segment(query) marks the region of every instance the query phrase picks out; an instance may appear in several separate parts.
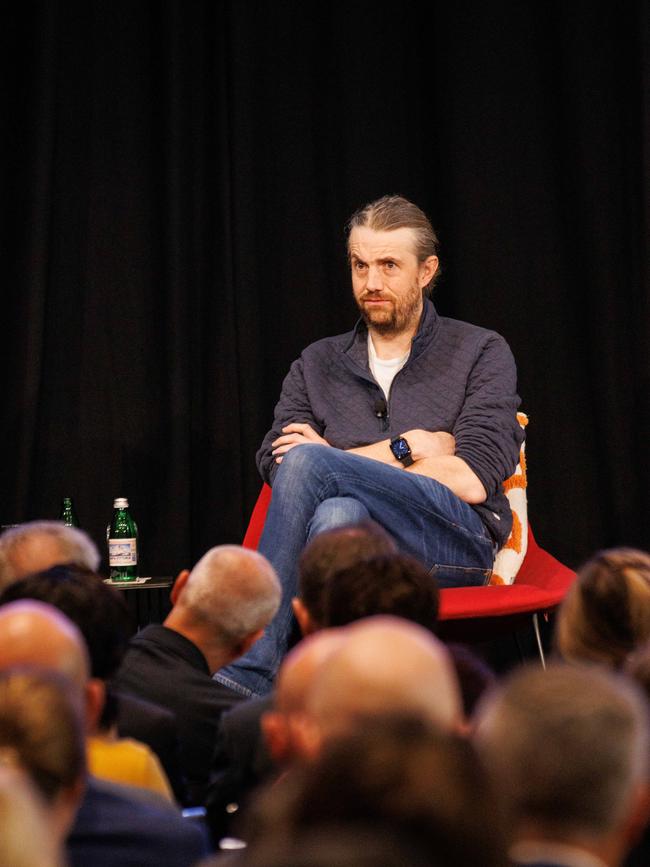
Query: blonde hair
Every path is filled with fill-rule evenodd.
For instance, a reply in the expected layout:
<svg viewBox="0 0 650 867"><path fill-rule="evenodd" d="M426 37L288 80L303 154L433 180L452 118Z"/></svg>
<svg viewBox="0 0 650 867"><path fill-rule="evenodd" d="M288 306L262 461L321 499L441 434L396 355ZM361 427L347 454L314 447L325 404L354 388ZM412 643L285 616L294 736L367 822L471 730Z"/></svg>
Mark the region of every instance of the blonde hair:
<svg viewBox="0 0 650 867"><path fill-rule="evenodd" d="M630 653L650 638L650 555L640 550L629 548L616 548L599 552L579 569L577 578L560 608L555 633L555 646L560 655L568 662L590 662L604 664L614 668L621 667Z"/></svg>

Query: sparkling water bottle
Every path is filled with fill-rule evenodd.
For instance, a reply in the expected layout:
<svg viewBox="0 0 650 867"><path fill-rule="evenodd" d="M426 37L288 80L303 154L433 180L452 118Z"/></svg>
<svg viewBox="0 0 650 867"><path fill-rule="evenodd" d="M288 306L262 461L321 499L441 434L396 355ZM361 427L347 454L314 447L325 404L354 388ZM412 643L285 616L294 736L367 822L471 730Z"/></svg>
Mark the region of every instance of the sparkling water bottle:
<svg viewBox="0 0 650 867"><path fill-rule="evenodd" d="M117 581L132 581L136 579L138 570L138 562L137 539L138 535L137 526L130 513L128 498L115 498L114 503L114 511L112 520L107 529L107 536L109 556L110 579Z"/></svg>

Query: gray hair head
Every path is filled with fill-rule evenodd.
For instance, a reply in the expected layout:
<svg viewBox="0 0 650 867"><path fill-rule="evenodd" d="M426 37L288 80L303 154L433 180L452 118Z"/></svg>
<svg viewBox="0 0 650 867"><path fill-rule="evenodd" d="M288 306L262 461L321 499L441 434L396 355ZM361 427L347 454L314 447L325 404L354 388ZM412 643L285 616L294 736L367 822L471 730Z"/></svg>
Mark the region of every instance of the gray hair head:
<svg viewBox="0 0 650 867"><path fill-rule="evenodd" d="M526 668L517 671L480 703L477 716L476 742L509 804L515 824L533 823L551 835L604 835L614 830L625 817L638 786L648 781L648 738L647 711L642 694L626 678L598 668L555 665L546 670Z"/></svg>
<svg viewBox="0 0 650 867"><path fill-rule="evenodd" d="M267 625L278 610L281 597L281 586L274 569L265 557L258 553L235 545L223 545L210 549L193 568L178 602L195 621L209 624L224 645L229 646L236 644Z"/></svg>
<svg viewBox="0 0 650 867"><path fill-rule="evenodd" d="M57 521L42 520L23 523L7 530L0 537L0 590L28 574L58 565L72 563L96 573L100 563L100 555L94 542L85 532L79 529L67 526Z"/></svg>

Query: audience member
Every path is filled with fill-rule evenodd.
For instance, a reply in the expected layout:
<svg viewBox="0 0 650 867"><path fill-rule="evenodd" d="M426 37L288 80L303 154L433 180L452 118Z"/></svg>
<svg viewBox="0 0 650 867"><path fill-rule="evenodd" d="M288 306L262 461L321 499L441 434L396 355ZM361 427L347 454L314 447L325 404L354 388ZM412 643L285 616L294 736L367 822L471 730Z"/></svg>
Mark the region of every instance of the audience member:
<svg viewBox="0 0 650 867"><path fill-rule="evenodd" d="M507 804L515 838L511 856L516 864L574 867L587 864L608 867L619 866L646 823L648 812L648 725L646 701L633 684L621 676L597 667L554 665L546 671L531 668L516 671L479 706L476 742Z"/></svg>
<svg viewBox="0 0 650 867"><path fill-rule="evenodd" d="M464 720L464 732L469 733L472 728L475 709L480 699L497 681L496 674L485 661L465 645L457 643L445 644L455 670L461 692Z"/></svg>
<svg viewBox="0 0 650 867"><path fill-rule="evenodd" d="M358 856L363 857L366 838L391 839L404 845L402 864L412 864L411 857L430 865L504 867L506 860L506 837L490 784L469 742L422 719L404 714L375 714L361 719L345 733L331 739L314 761L297 768L264 794L249 818L249 850L243 857L243 865L261 863L260 852L272 863L281 863L283 853L295 858L304 834L324 832L336 840L341 833L358 833Z"/></svg>
<svg viewBox="0 0 650 867"><path fill-rule="evenodd" d="M25 771L46 805L45 813L49 827L59 845L63 843L72 826L84 792L85 772L85 752L82 704L79 691L68 678L53 672L22 669L0 670L0 761L4 766L15 767Z"/></svg>
<svg viewBox="0 0 650 867"><path fill-rule="evenodd" d="M168 867L189 867L207 851L206 840L199 828L184 821L177 810L153 794L148 795L148 802L134 796L135 789L108 783L89 777L83 799L67 841L67 850L70 867L112 867L117 864L157 865L163 863ZM23 666L54 672L69 678L76 690L83 710L85 730L92 732L101 714L103 690L97 681L90 678L88 655L82 635L69 619L52 606L33 600L23 600L0 606L0 670Z"/></svg>
<svg viewBox="0 0 650 867"><path fill-rule="evenodd" d="M18 525L7 530L0 535L0 590L6 587L14 581L29 574L45 570L55 565L73 563L94 572L99 568L100 556L94 543L86 533L79 529L67 526L57 521L34 521Z"/></svg>
<svg viewBox="0 0 650 867"><path fill-rule="evenodd" d="M578 570L577 578L560 607L556 623L555 646L561 657L568 662L591 662L619 669L630 652L650 638L650 554L632 548L618 548L598 552Z"/></svg>
<svg viewBox="0 0 650 867"><path fill-rule="evenodd" d="M324 588L321 626L331 627L341 626L371 616L386 614L401 617L434 632L438 616L439 594L437 582L420 562L409 555L393 553L365 559L340 570L331 575Z"/></svg>
<svg viewBox="0 0 650 867"><path fill-rule="evenodd" d="M229 545L214 548L207 552L191 571L185 570L179 574L172 591L173 607L163 625L149 625L133 638L115 679L116 688L162 705L175 713L179 730L182 766L188 783L189 797L194 803L203 803L216 756L217 735L221 713L244 697L212 679L212 674L244 652L259 638L279 606L280 586L274 571L266 559L256 552Z"/></svg>
<svg viewBox="0 0 650 867"><path fill-rule="evenodd" d="M161 749L160 759L179 799L183 799L184 787L180 772L175 718L166 710L117 693L106 685L118 668L134 629L122 593L108 585L95 573L74 565L63 565L19 579L0 593L0 605L20 599L31 598L50 604L64 613L81 630L90 656L91 676L100 681L106 693L103 710L96 731L89 738L89 764L91 772L98 777L151 789L170 799L171 792L168 780L157 759L147 747Z"/></svg>
<svg viewBox="0 0 650 867"><path fill-rule="evenodd" d="M239 815L240 808L245 807L251 795L264 781L274 779L301 753L294 740L299 736L299 722L303 714L306 693L327 655L341 643L345 629L319 631L307 637L288 652L278 673L273 705L265 708L260 718L255 716L255 730L250 732L250 741L258 746L255 753L240 755L235 747L246 740L240 736L232 744L227 744L228 765L214 780L207 799L208 821L215 841L232 834L232 827L240 826ZM250 703L258 703L261 699L252 699Z"/></svg>
<svg viewBox="0 0 650 867"><path fill-rule="evenodd" d="M457 680L449 654L443 644L428 631L418 625L390 616L378 616L365 619L347 627L345 641L339 649L334 651L320 670L306 697L308 737L304 742L306 755L318 752L324 741L353 727L359 718L394 712L403 712L416 715L447 730L455 730L462 725L461 699Z"/></svg>
<svg viewBox="0 0 650 867"><path fill-rule="evenodd" d="M376 556L397 554L397 545L384 528L370 519L359 523L324 531L312 539L305 547L299 559L298 597L293 599L293 610L303 636L325 626L325 589L333 575L343 569L354 566Z"/></svg>
<svg viewBox="0 0 650 867"><path fill-rule="evenodd" d="M10 867L64 867L63 843L58 840L49 820L46 804L24 770L14 765L14 760L4 755L0 767L0 864Z"/></svg>
<svg viewBox="0 0 650 867"><path fill-rule="evenodd" d="M323 629L305 638L285 656L277 676L273 709L267 711L261 718L262 732L270 754L277 768L282 769L292 764L302 753L300 742L302 721L307 711L307 698L314 683L320 676L332 653L343 647L347 637L347 629Z"/></svg>

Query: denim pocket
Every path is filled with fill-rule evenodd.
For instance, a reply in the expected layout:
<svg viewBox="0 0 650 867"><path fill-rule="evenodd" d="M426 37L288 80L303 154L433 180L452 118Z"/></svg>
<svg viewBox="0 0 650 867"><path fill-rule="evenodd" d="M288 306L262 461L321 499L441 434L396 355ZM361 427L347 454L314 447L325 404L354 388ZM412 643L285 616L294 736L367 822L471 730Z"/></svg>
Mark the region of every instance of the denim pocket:
<svg viewBox="0 0 650 867"><path fill-rule="evenodd" d="M440 588L448 588L470 586L484 586L488 584L492 574L492 568L468 567L440 564L435 564L430 570L430 574L435 577Z"/></svg>

